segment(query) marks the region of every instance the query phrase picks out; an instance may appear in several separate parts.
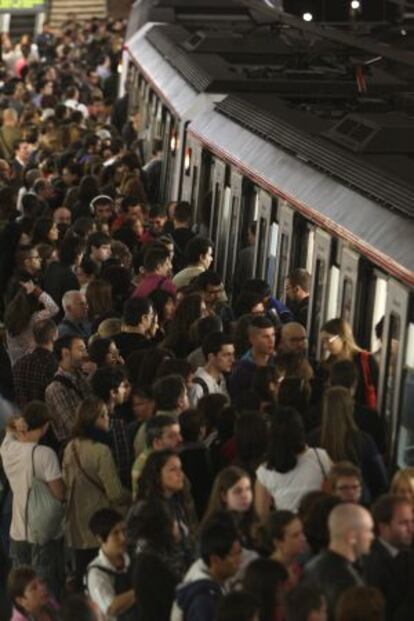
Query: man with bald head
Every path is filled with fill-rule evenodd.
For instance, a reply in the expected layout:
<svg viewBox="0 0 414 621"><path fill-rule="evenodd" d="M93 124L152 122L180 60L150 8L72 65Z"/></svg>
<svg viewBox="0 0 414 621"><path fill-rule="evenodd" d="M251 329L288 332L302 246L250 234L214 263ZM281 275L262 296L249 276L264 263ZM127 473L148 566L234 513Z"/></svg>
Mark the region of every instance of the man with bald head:
<svg viewBox="0 0 414 621"><path fill-rule="evenodd" d="M76 336L81 338L84 340L88 339L91 334L91 325L87 318L88 307L85 294L77 290L69 290L63 296L62 301L62 305L64 312L64 317L58 327L59 338L66 336Z"/></svg>
<svg viewBox="0 0 414 621"><path fill-rule="evenodd" d="M341 594L349 587L364 584L362 579L355 566L356 561L361 557L369 553L374 536L373 531L373 520L369 512L360 505L344 503L335 507L330 513L328 521L329 535L330 539L328 549L322 552L308 563L305 570L306 579L317 585L322 590L327 602L329 619L334 619L336 605Z"/></svg>
<svg viewBox="0 0 414 621"><path fill-rule="evenodd" d="M282 325L280 335L280 341L278 347L278 353L284 353L305 354L307 349L308 343L307 334L305 329L301 323L295 322L290 322Z"/></svg>

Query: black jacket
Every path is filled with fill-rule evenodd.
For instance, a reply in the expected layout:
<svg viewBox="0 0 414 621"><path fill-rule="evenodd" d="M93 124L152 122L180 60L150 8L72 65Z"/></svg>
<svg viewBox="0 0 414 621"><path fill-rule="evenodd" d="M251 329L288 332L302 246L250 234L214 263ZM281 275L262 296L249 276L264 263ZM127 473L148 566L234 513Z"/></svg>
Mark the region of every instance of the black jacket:
<svg viewBox="0 0 414 621"><path fill-rule="evenodd" d="M327 601L328 613L328 619L333 620L335 616L335 610L340 596L344 591L350 587L364 584L363 580L354 566L344 557L330 550L326 550L319 554L306 565L305 570L305 578L307 582L312 583L319 587L322 591Z"/></svg>

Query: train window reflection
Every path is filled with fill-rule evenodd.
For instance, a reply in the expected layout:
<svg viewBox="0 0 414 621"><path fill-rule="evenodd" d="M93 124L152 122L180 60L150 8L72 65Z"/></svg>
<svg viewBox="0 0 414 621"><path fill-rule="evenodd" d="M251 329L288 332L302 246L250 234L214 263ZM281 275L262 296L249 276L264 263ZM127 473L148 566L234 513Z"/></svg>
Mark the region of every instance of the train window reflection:
<svg viewBox="0 0 414 621"><path fill-rule="evenodd" d="M267 244L267 220L261 216L259 223L258 232L258 242L257 240L258 247L257 254L256 271L256 275L259 279L263 277L263 273L265 257L265 253Z"/></svg>
<svg viewBox="0 0 414 621"><path fill-rule="evenodd" d="M221 200L221 187L219 183L215 183L215 188L213 206L212 222L211 227L211 239L215 241L217 232L218 222Z"/></svg>
<svg viewBox="0 0 414 621"><path fill-rule="evenodd" d="M226 289L231 289L233 280L234 264L234 254L236 246L237 238L238 226L238 218L239 196L233 196L232 199L231 211L229 229L230 229L228 241L228 255L226 275Z"/></svg>
<svg viewBox="0 0 414 621"><path fill-rule="evenodd" d="M353 290L354 288L352 280L345 277L343 285L342 300L341 317L348 322L352 324L352 310Z"/></svg>
<svg viewBox="0 0 414 621"><path fill-rule="evenodd" d="M412 406L414 398L414 369L409 369L405 375L403 385L402 402L400 424L400 428L398 437L397 452L397 465L401 468L410 466L414 466L414 410Z"/></svg>
<svg viewBox="0 0 414 621"><path fill-rule="evenodd" d="M316 356L318 339L323 319L323 309L324 287L326 272L326 262L321 259L317 259L315 269L315 281L313 292L312 317L310 335L310 348L312 356Z"/></svg>
<svg viewBox="0 0 414 621"><path fill-rule="evenodd" d="M280 243L279 268L278 272L277 289L276 295L278 299L283 299L284 295L285 285L285 281L287 276L288 270L288 261L289 241L289 237L286 233L282 233Z"/></svg>
<svg viewBox="0 0 414 621"><path fill-rule="evenodd" d="M385 393L384 408L384 412L387 422L391 421L392 412L395 393L398 387L396 380L397 376L396 369L400 344L401 334L401 321L399 316L393 313L390 316L390 322L387 343L381 345L386 347L386 366L384 387Z"/></svg>

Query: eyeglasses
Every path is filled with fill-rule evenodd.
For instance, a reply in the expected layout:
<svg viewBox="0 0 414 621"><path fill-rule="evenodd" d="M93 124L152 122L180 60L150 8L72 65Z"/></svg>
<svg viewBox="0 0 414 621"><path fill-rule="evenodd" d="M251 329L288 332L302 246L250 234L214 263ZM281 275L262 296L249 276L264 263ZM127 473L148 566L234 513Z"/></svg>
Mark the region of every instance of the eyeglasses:
<svg viewBox="0 0 414 621"><path fill-rule="evenodd" d="M355 484L353 485L345 485L339 486L335 489L340 492L353 491L357 491L362 488L360 484Z"/></svg>
<svg viewBox="0 0 414 621"><path fill-rule="evenodd" d="M334 335L330 337L324 337L323 340L326 344L332 344L338 337L339 339L339 335Z"/></svg>

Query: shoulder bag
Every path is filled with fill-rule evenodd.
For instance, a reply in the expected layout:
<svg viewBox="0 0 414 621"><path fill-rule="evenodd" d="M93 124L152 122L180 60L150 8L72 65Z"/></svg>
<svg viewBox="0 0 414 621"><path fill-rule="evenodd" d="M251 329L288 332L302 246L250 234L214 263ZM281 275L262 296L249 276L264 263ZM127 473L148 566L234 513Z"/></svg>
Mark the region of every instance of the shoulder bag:
<svg viewBox="0 0 414 621"><path fill-rule="evenodd" d="M32 483L27 496L25 518L26 539L29 543L43 545L48 542L59 538L63 536L65 509L64 504L55 497L51 491L47 483L36 476L34 460L34 455L37 445L33 449L31 454L32 472Z"/></svg>

